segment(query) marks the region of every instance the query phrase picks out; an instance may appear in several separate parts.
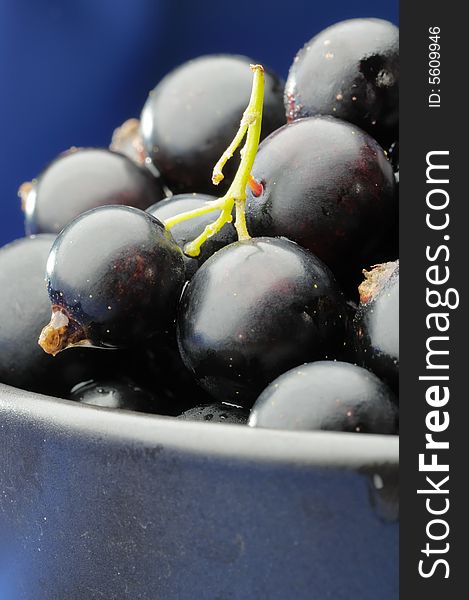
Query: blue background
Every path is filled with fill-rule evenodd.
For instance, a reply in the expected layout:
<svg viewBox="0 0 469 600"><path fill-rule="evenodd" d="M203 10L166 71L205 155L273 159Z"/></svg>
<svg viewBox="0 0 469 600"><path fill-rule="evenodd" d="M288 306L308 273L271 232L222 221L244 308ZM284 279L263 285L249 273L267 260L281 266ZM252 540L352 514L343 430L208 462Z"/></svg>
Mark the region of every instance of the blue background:
<svg viewBox="0 0 469 600"><path fill-rule="evenodd" d="M71 146L106 146L114 128L130 116L138 116L148 92L164 74L178 64L201 54L220 52L244 54L271 67L285 78L296 51L317 32L336 21L354 17L380 17L398 23L398 0L337 0L333 2L306 0L263 2L252 0L141 0L0 0L0 245L23 235L23 223L17 191L19 184L36 176L55 155Z"/></svg>

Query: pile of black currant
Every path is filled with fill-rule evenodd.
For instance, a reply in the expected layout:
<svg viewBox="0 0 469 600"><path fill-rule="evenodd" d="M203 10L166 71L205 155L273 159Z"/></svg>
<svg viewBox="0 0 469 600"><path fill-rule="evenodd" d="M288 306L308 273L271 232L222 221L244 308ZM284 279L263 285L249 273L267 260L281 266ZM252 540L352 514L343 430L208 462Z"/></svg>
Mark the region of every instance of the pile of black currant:
<svg viewBox="0 0 469 600"><path fill-rule="evenodd" d="M150 93L139 120L131 119L115 131L109 148L73 148L57 157L35 180L20 187L27 236L0 249L0 382L93 405L216 422L247 423L253 427L396 434L398 430L398 311L399 269L397 257L398 171L398 29L390 23L379 19L353 19L332 26L312 38L294 59L285 85L278 76L242 56L219 55L196 58L168 74ZM240 161L230 160L240 147Z"/></svg>

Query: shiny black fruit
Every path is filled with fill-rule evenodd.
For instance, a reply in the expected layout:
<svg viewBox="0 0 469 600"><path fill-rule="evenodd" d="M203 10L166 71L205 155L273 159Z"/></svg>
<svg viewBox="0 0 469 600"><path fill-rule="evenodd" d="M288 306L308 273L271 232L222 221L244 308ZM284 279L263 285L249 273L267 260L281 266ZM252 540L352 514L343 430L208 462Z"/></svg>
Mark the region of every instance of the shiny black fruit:
<svg viewBox="0 0 469 600"><path fill-rule="evenodd" d="M396 139L398 130L399 58L399 29L391 23L380 19L352 19L337 23L319 33L299 51L290 69L285 89L285 106L289 121L320 114L333 116L354 123L369 133L386 148Z"/></svg>
<svg viewBox="0 0 469 600"><path fill-rule="evenodd" d="M52 354L72 345L88 345L104 347L124 347L137 344L170 328L175 317L177 304L184 281L184 263L181 250L161 223L149 214L134 208L119 206L104 206L90 211L80 216L61 232L54 243L47 264L47 279L49 295L52 305L51 323L43 330L40 341L44 350Z"/></svg>
<svg viewBox="0 0 469 600"><path fill-rule="evenodd" d="M243 56L214 55L200 57L182 65L167 75L151 92L141 114L141 132L145 151L159 170L171 189L176 193L189 192L213 193L214 187L211 182L212 172L214 166L237 132L242 115L249 101L252 82L252 73L249 66L253 61ZM283 83L273 72L265 71L265 90L262 132L262 138L286 122L283 106ZM226 181L230 183L237 162L232 160L225 168Z"/></svg>
<svg viewBox="0 0 469 600"><path fill-rule="evenodd" d="M58 233L70 222L79 215L88 210L103 205L129 205L143 210L166 196L159 181L145 169L138 166L128 156L110 150L98 148L71 149L62 154L48 166L30 186L20 188L20 192L24 198L25 224L27 234L43 233Z"/></svg>
<svg viewBox="0 0 469 600"><path fill-rule="evenodd" d="M398 428L398 417L395 397L391 390L373 374L362 368L345 362L319 361L296 367L274 380L261 394L252 408L249 419L249 426L280 429L341 431L363 433L397 434Z"/></svg>
<svg viewBox="0 0 469 600"><path fill-rule="evenodd" d="M50 306L45 279L46 263L55 236L43 234L29 238L20 239L0 249L0 382L20 388L48 394L61 396L77 382L94 376L105 369L117 369L119 361L122 357L120 352L101 352L97 350L79 350L61 355L54 359L43 352L37 343L39 332L50 316Z"/></svg>
<svg viewBox="0 0 469 600"><path fill-rule="evenodd" d="M247 206L247 223L251 235L284 236L295 241L311 251L327 264L339 279L349 278L352 272L358 278L364 265L373 264L386 235L392 231L397 219L397 204L394 194L394 178L391 165L380 146L368 135L353 125L328 117L315 117L294 122L276 131L261 144L252 169L253 178L262 185L260 196L248 189Z"/></svg>
<svg viewBox="0 0 469 600"><path fill-rule="evenodd" d="M185 289L181 300L178 321L178 340L183 360L202 386L218 400L249 407L270 381L291 367L302 362L335 356L344 343L346 311L343 298L330 271L319 259L296 244L286 239L259 238L232 244L220 250L200 267Z"/></svg>

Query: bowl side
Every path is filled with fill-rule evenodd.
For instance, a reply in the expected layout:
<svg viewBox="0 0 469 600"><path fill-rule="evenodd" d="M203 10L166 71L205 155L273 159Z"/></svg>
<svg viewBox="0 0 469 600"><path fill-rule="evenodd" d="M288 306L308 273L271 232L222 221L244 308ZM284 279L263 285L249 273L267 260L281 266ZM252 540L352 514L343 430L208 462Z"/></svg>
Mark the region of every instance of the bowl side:
<svg viewBox="0 0 469 600"><path fill-rule="evenodd" d="M332 598L339 600L398 598L397 439L383 436L252 430L248 427L184 422L173 419L98 409L40 396L0 385L0 588L2 600L39 600L97 598L187 599L304 598Z"/></svg>

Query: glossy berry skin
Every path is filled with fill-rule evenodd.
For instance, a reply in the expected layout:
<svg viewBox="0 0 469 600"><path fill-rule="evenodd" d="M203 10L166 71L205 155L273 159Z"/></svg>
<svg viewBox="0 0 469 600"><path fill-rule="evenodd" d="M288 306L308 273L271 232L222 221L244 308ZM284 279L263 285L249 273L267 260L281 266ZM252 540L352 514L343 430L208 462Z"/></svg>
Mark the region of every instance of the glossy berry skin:
<svg viewBox="0 0 469 600"><path fill-rule="evenodd" d="M225 167L225 181L216 189L211 181L213 167L232 140L238 129L243 113L249 103L252 81L252 72L248 66L255 61L243 56L221 55L209 55L187 62L170 73L158 84L150 94L141 115L141 131L145 151L159 170L170 188L175 193L191 192L212 193L217 189L217 194L226 189L226 182L230 182L239 161L234 157ZM283 105L283 83L273 72L265 71L265 91L262 127L262 138L286 122Z"/></svg>
<svg viewBox="0 0 469 600"><path fill-rule="evenodd" d="M366 131L387 148L397 137L398 125L399 60L399 29L390 22L378 19L353 19L337 23L319 33L299 51L290 69L285 89L285 103L288 120L318 115L330 115L353 123Z"/></svg>
<svg viewBox="0 0 469 600"><path fill-rule="evenodd" d="M27 234L46 233L59 233L68 223L81 214L93 208L104 205L129 205L143 210L166 196L159 181L145 169L138 166L127 156L107 149L95 148L71 149L62 154L47 167L39 176L26 197L25 206L25 226Z"/></svg>
<svg viewBox="0 0 469 600"><path fill-rule="evenodd" d="M148 208L147 211L162 222L169 218L184 212L199 208L207 202L217 199L213 196L193 193L176 195L161 201ZM184 255L186 267L186 278L190 279L200 265L219 249L237 240L236 230L232 223L227 223L218 233L211 237L202 245L200 255L194 258ZM191 242L201 234L207 225L213 222L219 215L221 211L215 211L182 222L171 228L171 233L178 246L183 250L187 243Z"/></svg>
<svg viewBox="0 0 469 600"><path fill-rule="evenodd" d="M62 395L76 383L84 378L94 377L97 371L101 371L106 368L114 369L121 358L121 352L103 352L96 350L84 349L62 354L54 359L43 352L37 342L39 332L50 317L50 306L45 279L46 262L55 236L44 234L17 240L0 249L0 382L24 389L54 395Z"/></svg>
<svg viewBox="0 0 469 600"><path fill-rule="evenodd" d="M319 361L296 367L274 380L261 394L252 408L249 419L249 426L278 429L339 431L348 432L386 434L398 434L398 414L395 397L391 390L373 374L362 368L345 362Z"/></svg>
<svg viewBox="0 0 469 600"><path fill-rule="evenodd" d="M124 347L138 343L157 334L161 334L171 326L184 280L184 263L181 251L163 225L156 219L147 213L134 208L119 206L103 206L83 214L62 231L54 243L47 264L47 279L50 300L54 311L60 311L70 319L69 332L75 327L82 331L80 341L87 339L95 346L110 347Z"/></svg>
<svg viewBox="0 0 469 600"><path fill-rule="evenodd" d="M249 411L240 407L224 404L220 402L216 402L207 405L203 405L192 408L182 413L182 414L177 417L182 420L202 421L216 423L241 424L246 424L249 416Z"/></svg>
<svg viewBox="0 0 469 600"><path fill-rule="evenodd" d="M397 204L394 194L394 178L391 165L375 140L353 125L328 117L315 117L294 122L276 131L260 145L252 171L253 177L263 185L263 192L258 198L249 189L247 199L247 224L251 235L285 236L310 250L328 265L337 277L355 270L358 276L364 266L372 264L383 238L392 228L397 218Z"/></svg>
<svg viewBox="0 0 469 600"><path fill-rule="evenodd" d="M395 176L397 193L399 190L399 141L393 143L391 147L388 152L389 159L392 165Z"/></svg>
<svg viewBox="0 0 469 600"><path fill-rule="evenodd" d="M397 141L392 144L388 152L388 156L393 168L393 170L397 175L399 172L399 142Z"/></svg>
<svg viewBox="0 0 469 600"><path fill-rule="evenodd" d="M203 264L186 287L181 300L178 318L178 338L181 355L186 365L203 387L218 400L249 407L270 381L291 367L302 362L333 356L343 346L345 311L343 297L327 267L312 254L287 239L255 238L248 241L238 242L222 249Z"/></svg>
<svg viewBox="0 0 469 600"><path fill-rule="evenodd" d="M110 378L99 378L95 380L86 381L74 386L69 395L69 399L81 403L105 408L120 409L150 413L155 412L160 412L159 408L164 410L163 406L159 407L160 403L153 393L139 386L129 379L124 377L114 376Z"/></svg>
<svg viewBox="0 0 469 600"><path fill-rule="evenodd" d="M368 368L385 381L397 392L399 375L399 261L377 266L368 274L367 285L360 287L361 300L353 322L355 333L355 343L357 355L357 362Z"/></svg>

